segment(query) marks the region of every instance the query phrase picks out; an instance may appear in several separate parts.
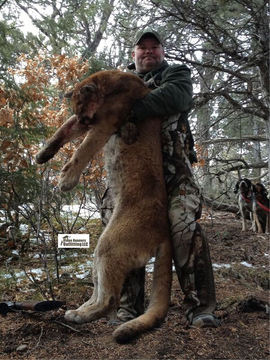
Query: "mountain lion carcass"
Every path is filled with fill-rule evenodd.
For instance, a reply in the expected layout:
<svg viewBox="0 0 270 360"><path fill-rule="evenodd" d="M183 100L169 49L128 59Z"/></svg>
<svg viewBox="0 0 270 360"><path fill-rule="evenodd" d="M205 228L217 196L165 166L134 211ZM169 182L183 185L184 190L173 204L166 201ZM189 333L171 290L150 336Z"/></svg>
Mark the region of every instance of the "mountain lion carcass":
<svg viewBox="0 0 270 360"><path fill-rule="evenodd" d="M69 321L77 323L89 322L105 316L119 305L121 291L125 280L130 271L145 266L151 257L156 256L149 307L144 314L119 326L112 335L119 342L127 342L136 335L151 329L163 321L168 311L171 287L171 277L172 257L166 203L167 199L163 174L161 136L161 118L150 118L136 124L138 132L132 142L121 136L120 128L125 128L134 101L145 96L149 91L140 79L134 75L115 70L108 70L93 74L75 87L72 97L74 113L52 137L36 157L37 163L46 163L66 143L79 136L87 133L86 137L69 162L63 167L60 177L59 186L62 191L71 190L78 182L82 172L89 162L105 146L105 162L115 206L112 217L99 239L95 251L93 276L94 284L94 291L91 299L75 310L66 311L65 318Z"/></svg>

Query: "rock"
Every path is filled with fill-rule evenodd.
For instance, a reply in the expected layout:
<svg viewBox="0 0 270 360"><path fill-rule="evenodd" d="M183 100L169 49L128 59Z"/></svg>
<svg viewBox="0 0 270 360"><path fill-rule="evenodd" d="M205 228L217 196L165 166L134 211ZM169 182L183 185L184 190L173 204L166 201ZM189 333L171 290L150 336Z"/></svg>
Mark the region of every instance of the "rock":
<svg viewBox="0 0 270 360"><path fill-rule="evenodd" d="M24 344L23 344L19 346L18 346L16 350L18 352L25 352L28 348L28 346Z"/></svg>

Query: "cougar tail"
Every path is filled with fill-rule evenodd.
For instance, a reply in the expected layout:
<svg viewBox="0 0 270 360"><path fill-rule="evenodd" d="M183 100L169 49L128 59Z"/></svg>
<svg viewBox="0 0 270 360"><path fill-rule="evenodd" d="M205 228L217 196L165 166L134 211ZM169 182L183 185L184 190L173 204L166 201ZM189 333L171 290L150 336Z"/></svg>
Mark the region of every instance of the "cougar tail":
<svg viewBox="0 0 270 360"><path fill-rule="evenodd" d="M160 324L166 317L169 307L171 289L172 275L172 256L171 243L169 240L160 245L157 251L154 268L153 281L152 285L149 305L145 313L137 318L127 322L121 325L113 332L113 336L118 343L125 343L127 342L136 336L142 333L152 329Z"/></svg>

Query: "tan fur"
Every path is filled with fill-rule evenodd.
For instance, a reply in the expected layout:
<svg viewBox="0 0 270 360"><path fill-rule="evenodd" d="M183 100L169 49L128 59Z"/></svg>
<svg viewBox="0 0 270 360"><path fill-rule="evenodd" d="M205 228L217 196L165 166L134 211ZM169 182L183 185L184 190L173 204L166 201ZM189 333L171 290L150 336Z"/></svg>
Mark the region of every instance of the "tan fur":
<svg viewBox="0 0 270 360"><path fill-rule="evenodd" d="M81 172L89 162L105 145L105 161L115 206L112 218L102 234L95 249L94 272L94 291L91 299L76 310L68 310L65 316L67 320L78 323L89 322L104 316L118 307L123 283L131 270L145 266L152 256L156 256L150 302L145 314L118 327L113 334L117 342L127 342L136 335L151 329L164 320L168 310L171 285L171 271L172 259L166 203L167 200L162 168L161 139L161 119L155 118L138 123L137 140L131 144L116 133L120 128L125 129L125 123L133 102L147 94L148 90L140 79L133 75L114 70L96 73L77 85L73 94L74 115L58 130L36 157L38 163L46 162L56 153L63 144L88 131L87 136L70 161L64 167L60 177L59 188L64 191L70 190L78 183ZM127 123L127 131L121 132L129 134L130 128Z"/></svg>

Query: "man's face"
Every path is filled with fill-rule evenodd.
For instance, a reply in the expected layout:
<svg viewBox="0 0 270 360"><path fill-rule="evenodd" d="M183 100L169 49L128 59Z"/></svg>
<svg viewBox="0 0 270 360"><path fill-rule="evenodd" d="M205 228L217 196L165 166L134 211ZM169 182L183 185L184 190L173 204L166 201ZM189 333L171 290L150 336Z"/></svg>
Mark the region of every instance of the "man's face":
<svg viewBox="0 0 270 360"><path fill-rule="evenodd" d="M139 73L146 73L150 71L158 65L164 60L164 51L162 46L157 39L153 36L154 37L143 37L138 44L137 44L132 52L132 56L135 63L136 69Z"/></svg>

